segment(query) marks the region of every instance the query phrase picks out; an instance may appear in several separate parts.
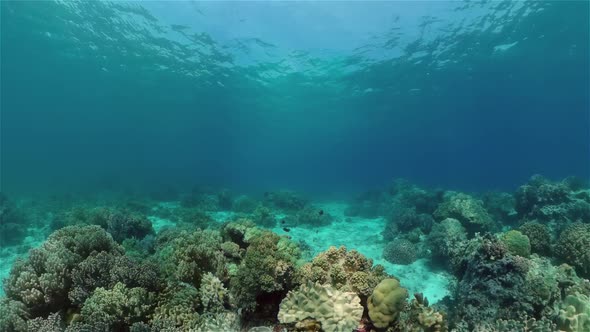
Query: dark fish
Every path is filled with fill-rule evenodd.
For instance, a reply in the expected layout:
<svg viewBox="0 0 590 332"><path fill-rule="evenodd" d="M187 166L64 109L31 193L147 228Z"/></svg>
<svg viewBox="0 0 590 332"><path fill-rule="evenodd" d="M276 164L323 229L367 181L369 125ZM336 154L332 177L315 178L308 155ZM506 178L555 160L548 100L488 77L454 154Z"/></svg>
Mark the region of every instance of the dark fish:
<svg viewBox="0 0 590 332"><path fill-rule="evenodd" d="M320 209L319 214L321 217L324 213L324 211L322 210L321 211Z"/></svg>
<svg viewBox="0 0 590 332"><path fill-rule="evenodd" d="M285 219L281 220L281 224L285 224L285 220L283 220Z"/></svg>
<svg viewBox="0 0 590 332"><path fill-rule="evenodd" d="M285 227L282 229L286 232L289 232L290 230L290 228L286 227Z"/></svg>

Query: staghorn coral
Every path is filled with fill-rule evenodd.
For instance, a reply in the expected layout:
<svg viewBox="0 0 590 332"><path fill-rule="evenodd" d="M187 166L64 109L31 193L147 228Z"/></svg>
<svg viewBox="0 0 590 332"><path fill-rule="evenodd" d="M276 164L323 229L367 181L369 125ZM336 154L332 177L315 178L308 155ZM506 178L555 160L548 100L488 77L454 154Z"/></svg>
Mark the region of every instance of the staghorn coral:
<svg viewBox="0 0 590 332"><path fill-rule="evenodd" d="M549 230L547 226L536 222L526 222L518 228L520 232L528 237L530 241L531 252L546 256L551 253L551 236Z"/></svg>
<svg viewBox="0 0 590 332"><path fill-rule="evenodd" d="M574 223L565 228L560 235L555 247L555 252L556 256L565 262L575 267L578 274L584 277L590 277L590 224Z"/></svg>
<svg viewBox="0 0 590 332"><path fill-rule="evenodd" d="M232 312L228 311L222 311L224 312L209 313L205 314L200 317L199 321L194 329L191 329L191 332L210 332L214 331L233 332L240 332L240 320L238 315Z"/></svg>
<svg viewBox="0 0 590 332"><path fill-rule="evenodd" d="M511 230L501 235L501 240L507 249L510 253L524 257L529 257L531 252L531 247L529 239L527 236L516 230Z"/></svg>
<svg viewBox="0 0 590 332"><path fill-rule="evenodd" d="M312 261L301 266L298 271L298 277L299 283L304 283L308 281L324 284L328 284L339 290L349 292L351 291L357 293L362 299L366 299L381 280L389 277L381 265L373 266L373 261L354 250L347 251L343 246L339 248L332 247L316 256Z"/></svg>
<svg viewBox="0 0 590 332"><path fill-rule="evenodd" d="M328 285L324 285L309 283L299 287L299 289L290 291L281 303L278 318L281 323L296 323L304 320L309 317L313 318L320 322L324 331L343 332L349 332L357 327L364 311L359 298L354 292L342 292Z"/></svg>
<svg viewBox="0 0 590 332"><path fill-rule="evenodd" d="M53 233L40 248L31 250L28 258L23 261L17 261L14 265L9 276L4 285L6 293L9 298L23 302L34 317L63 309L69 306L68 294L71 289L73 273L74 269L91 254L102 251L116 255L121 255L124 250L113 240L111 236L98 226L69 226Z"/></svg>
<svg viewBox="0 0 590 332"><path fill-rule="evenodd" d="M388 261L392 263L397 264L405 265L413 263L417 258L417 249L415 245L411 242L407 240L403 239L398 239L400 240L395 240L387 244L383 250L383 257Z"/></svg>
<svg viewBox="0 0 590 332"><path fill-rule="evenodd" d="M469 233L482 232L480 231L490 230L493 226L493 221L491 217L485 209L482 201L476 199L469 195L461 193L449 193L433 214L439 220L443 220L447 218L453 218L461 222L461 223Z"/></svg>
<svg viewBox="0 0 590 332"><path fill-rule="evenodd" d="M389 278L381 281L373 291L367 302L369 316L374 326L378 328L386 328L396 321L399 315L404 309L406 305L406 300L408 296L407 290L401 287L397 279Z"/></svg>

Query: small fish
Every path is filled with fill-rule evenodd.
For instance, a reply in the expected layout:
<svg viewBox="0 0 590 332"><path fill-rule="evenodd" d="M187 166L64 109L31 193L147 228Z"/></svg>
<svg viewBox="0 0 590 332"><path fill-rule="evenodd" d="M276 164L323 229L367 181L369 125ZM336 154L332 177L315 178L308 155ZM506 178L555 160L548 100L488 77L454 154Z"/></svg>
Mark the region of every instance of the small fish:
<svg viewBox="0 0 590 332"><path fill-rule="evenodd" d="M321 217L324 213L324 211L322 210L321 211L320 209L319 214Z"/></svg>
<svg viewBox="0 0 590 332"><path fill-rule="evenodd" d="M281 220L281 224L285 224L285 220L283 220L285 219Z"/></svg>
<svg viewBox="0 0 590 332"><path fill-rule="evenodd" d="M290 228L286 227L285 227L282 229L286 232L290 232Z"/></svg>

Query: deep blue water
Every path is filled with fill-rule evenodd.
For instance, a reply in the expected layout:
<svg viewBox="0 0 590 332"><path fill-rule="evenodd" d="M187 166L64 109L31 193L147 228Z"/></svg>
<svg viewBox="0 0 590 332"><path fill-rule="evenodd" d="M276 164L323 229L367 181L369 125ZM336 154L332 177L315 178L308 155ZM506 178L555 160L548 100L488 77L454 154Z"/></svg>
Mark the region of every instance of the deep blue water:
<svg viewBox="0 0 590 332"><path fill-rule="evenodd" d="M1 88L1 190L11 192L93 191L108 188L183 186L203 183L245 190L262 190L285 187L319 193L354 191L387 184L394 177L405 177L421 185L470 190L513 189L537 172L554 179L573 175L590 178L589 57L589 3L585 1L499 2L303 2L299 3L259 2L114 2L65 2L2 1Z"/></svg>

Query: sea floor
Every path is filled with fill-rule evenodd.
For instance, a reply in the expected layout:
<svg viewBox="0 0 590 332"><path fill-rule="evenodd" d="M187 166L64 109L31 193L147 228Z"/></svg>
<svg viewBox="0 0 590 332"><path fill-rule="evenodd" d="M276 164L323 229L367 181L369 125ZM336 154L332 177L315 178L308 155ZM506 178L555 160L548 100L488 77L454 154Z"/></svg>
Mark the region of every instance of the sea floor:
<svg viewBox="0 0 590 332"><path fill-rule="evenodd" d="M399 265L388 262L382 256L382 250L386 244L381 235L385 222L384 218L369 219L345 216L346 204L330 202L316 205L334 217L334 221L330 225L319 227L293 227L287 232L280 226L270 229L276 234L289 236L296 242L304 242L310 247L313 255L325 250L332 246L344 246L349 250L354 249L369 258L373 259L374 263L383 265L387 272L400 279L402 286L408 289L410 294L422 293L428 298L430 303L436 303L448 294L452 278L447 272L430 270L427 259L421 259L409 265ZM26 255L29 249L40 246L45 239L47 233L46 229L29 229L29 235L21 245L9 247L0 248L0 280L4 280L8 275L15 260ZM175 227L175 222L154 216L148 216L156 232L168 227ZM216 222L224 222L232 218L233 212L213 212L211 215ZM160 205L171 207L177 204L165 202ZM0 289L0 297L4 291Z"/></svg>

